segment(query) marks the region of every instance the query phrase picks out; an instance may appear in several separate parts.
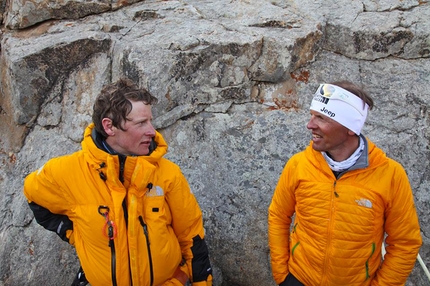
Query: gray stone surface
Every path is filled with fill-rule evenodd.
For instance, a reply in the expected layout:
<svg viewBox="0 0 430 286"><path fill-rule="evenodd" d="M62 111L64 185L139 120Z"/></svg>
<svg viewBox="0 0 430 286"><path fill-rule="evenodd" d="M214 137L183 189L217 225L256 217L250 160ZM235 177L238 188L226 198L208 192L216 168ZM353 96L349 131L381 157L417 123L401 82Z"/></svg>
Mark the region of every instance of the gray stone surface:
<svg viewBox="0 0 430 286"><path fill-rule="evenodd" d="M185 1L102 2L74 1L53 2L12 0L7 3L0 0L3 23L1 37L0 78L0 285L69 285L79 265L73 248L36 224L22 194L23 178L50 158L78 150L85 126L90 122L93 100L102 86L122 76L128 76L150 90L160 101L154 110L155 124L169 143L168 157L182 168L202 208L215 279L214 285L275 285L271 276L267 235L267 209L280 173L288 158L305 147L310 142L310 133L306 128L312 94L319 83L347 79L363 85L374 97L376 107L370 113L363 133L405 167L412 185L424 241L420 254L428 267L430 263L430 173L429 162L430 38L430 4L426 1L346 1L283 0ZM418 262L406 285L429 285Z"/></svg>

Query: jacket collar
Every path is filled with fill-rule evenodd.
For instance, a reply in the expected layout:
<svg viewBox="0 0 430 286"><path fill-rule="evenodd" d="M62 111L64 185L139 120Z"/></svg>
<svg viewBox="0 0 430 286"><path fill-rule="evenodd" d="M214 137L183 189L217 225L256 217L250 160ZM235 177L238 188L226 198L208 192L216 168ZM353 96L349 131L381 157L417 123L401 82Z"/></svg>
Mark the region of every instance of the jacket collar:
<svg viewBox="0 0 430 286"><path fill-rule="evenodd" d="M84 138L81 144L82 146L82 150L90 154L93 159L98 162L105 162L108 156L115 156L119 155L106 144L103 144L104 139L102 135L95 131L94 123L90 123L85 130L84 134ZM154 140L154 144L152 152L148 155L142 156L132 156L135 157L142 158L150 163L154 164L160 160L167 152L168 148L167 144L161 134L157 130Z"/></svg>
<svg viewBox="0 0 430 286"><path fill-rule="evenodd" d="M369 153L368 142L364 135L360 134L359 136L363 139L364 145L364 147L363 151L358 159L354 165L350 167L347 171L349 171L357 169L361 169L365 168L369 166Z"/></svg>

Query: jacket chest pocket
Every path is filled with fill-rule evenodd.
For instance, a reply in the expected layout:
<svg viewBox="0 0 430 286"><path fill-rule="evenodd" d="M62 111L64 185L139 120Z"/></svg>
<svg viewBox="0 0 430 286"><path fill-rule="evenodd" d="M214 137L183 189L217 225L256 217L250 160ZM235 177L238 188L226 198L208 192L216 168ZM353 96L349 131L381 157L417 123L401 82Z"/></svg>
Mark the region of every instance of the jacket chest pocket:
<svg viewBox="0 0 430 286"><path fill-rule="evenodd" d="M349 233L354 233L358 235L371 236L375 228L375 224L379 224L380 219L377 218L382 214L379 213L380 207L376 196L372 195L372 193L361 190L350 190L350 192L342 192L337 199L335 217L338 223L337 228Z"/></svg>
<svg viewBox="0 0 430 286"><path fill-rule="evenodd" d="M150 222L158 224L159 223L169 223L168 219L169 217L168 213L169 215L167 204L164 195L151 195L151 193L149 193L145 196L144 201L144 210L145 218L149 225Z"/></svg>

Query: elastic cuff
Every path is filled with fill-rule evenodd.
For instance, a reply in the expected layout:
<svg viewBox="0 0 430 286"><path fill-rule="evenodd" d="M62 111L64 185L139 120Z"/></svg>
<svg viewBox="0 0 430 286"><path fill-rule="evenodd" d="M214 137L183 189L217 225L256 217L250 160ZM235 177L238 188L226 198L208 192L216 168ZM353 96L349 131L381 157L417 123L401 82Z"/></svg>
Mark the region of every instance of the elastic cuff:
<svg viewBox="0 0 430 286"><path fill-rule="evenodd" d="M179 280L175 278L172 278L170 279L161 285L164 286L184 286Z"/></svg>
<svg viewBox="0 0 430 286"><path fill-rule="evenodd" d="M193 286L212 286L212 282L213 278L211 274L208 275L210 276L208 276L206 281L193 282L192 285Z"/></svg>
<svg viewBox="0 0 430 286"><path fill-rule="evenodd" d="M67 230L66 232L66 236L68 240L68 243L72 245L73 247L75 243L74 234L73 230Z"/></svg>

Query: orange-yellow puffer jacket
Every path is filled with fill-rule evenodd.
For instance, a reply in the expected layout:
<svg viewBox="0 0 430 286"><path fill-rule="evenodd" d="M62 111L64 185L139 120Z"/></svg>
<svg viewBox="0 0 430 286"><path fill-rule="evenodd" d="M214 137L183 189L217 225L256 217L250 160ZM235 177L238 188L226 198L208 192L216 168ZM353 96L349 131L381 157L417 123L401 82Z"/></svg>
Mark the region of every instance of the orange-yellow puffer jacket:
<svg viewBox="0 0 430 286"><path fill-rule="evenodd" d="M321 153L313 150L312 143L306 150L295 155L288 161L282 173L269 208L269 243L271 254L271 262L274 279L278 284L283 282L289 272L305 285L403 285L415 264L417 254L422 242L418 220L411 190L406 173L400 164L386 157L384 153L371 142L367 141L368 146L363 153L368 155L368 166L349 171L336 179ZM385 260L381 261L381 247L384 236L384 230L387 234ZM295 212L294 222L290 232L290 225Z"/></svg>
<svg viewBox="0 0 430 286"><path fill-rule="evenodd" d="M93 123L86 129L82 145L82 150L72 154L52 159L37 171L30 174L25 180L24 192L29 201L47 209L54 214L67 216L73 223L73 230L69 230L67 234L68 241L74 245L87 278L92 286L117 285L121 286L172 285L181 285L178 280L170 278L184 259L187 263L181 268L194 282L192 275L203 270L193 269L195 262L204 257L208 263L206 244L201 245L204 235L201 210L185 179L178 166L163 157L167 150L167 145L160 133L156 133L157 148L148 156L127 156L124 166L124 184L119 181L119 156L106 153L96 146L91 136L93 127ZM211 282L201 281L192 285L211 285ZM206 274L207 280L211 280L211 274ZM200 252L194 249L199 243Z"/></svg>

